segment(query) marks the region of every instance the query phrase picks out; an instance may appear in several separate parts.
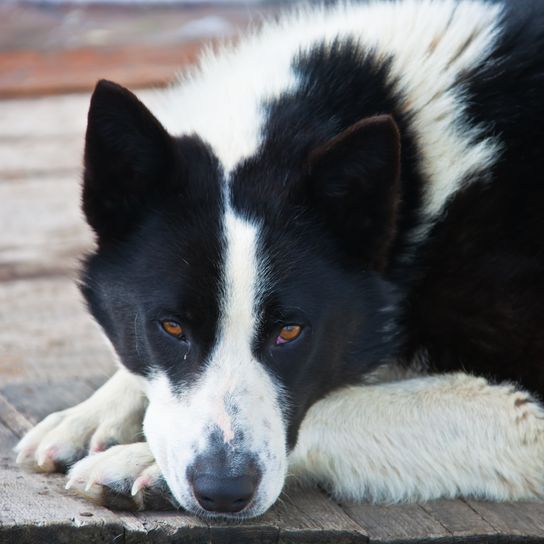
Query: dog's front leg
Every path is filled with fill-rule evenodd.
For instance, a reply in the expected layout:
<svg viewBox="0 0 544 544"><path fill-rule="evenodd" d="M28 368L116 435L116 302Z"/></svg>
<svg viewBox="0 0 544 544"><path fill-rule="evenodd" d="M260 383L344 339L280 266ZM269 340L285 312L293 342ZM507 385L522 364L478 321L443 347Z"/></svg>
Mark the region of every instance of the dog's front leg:
<svg viewBox="0 0 544 544"><path fill-rule="evenodd" d="M291 457L291 472L300 478L312 480L325 486L339 499L384 501L389 502L427 500L443 497L471 496L493 500L531 499L544 496L544 409L529 394L511 385L492 385L484 379L462 374L423 377L371 386L350 387L333 394L313 406L302 424L297 445Z"/></svg>
<svg viewBox="0 0 544 544"><path fill-rule="evenodd" d="M18 463L32 470L44 472L63 472L69 468L67 487L98 503L111 507L130 508L156 508L171 507L171 497L143 435L142 423L147 404L141 379L124 369L120 369L88 399L74 407L51 414L26 434L16 447Z"/></svg>
<svg viewBox="0 0 544 544"><path fill-rule="evenodd" d="M148 403L142 388L141 379L124 369L120 369L101 387L93 395L83 402L71 408L51 414L25 435L16 447L18 463L32 470L47 472L63 472L74 463L88 454L103 451L116 444L125 444L143 440L142 421Z"/></svg>

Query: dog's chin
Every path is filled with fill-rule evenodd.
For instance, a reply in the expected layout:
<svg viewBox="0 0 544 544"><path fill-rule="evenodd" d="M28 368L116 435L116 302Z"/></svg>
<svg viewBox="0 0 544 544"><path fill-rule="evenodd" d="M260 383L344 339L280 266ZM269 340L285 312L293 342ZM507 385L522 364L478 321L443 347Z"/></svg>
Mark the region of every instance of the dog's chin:
<svg viewBox="0 0 544 544"><path fill-rule="evenodd" d="M208 511L195 504L193 504L191 508L183 508L188 512L195 515L200 518L212 520L233 521L242 521L258 517L264 514L271 506L264 507L248 505L244 510L234 513L221 513Z"/></svg>

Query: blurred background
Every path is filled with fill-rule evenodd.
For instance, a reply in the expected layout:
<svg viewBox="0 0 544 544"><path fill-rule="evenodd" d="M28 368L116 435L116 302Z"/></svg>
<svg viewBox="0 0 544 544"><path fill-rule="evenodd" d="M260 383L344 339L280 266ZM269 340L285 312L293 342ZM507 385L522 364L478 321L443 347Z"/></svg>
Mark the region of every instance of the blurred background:
<svg viewBox="0 0 544 544"><path fill-rule="evenodd" d="M133 88L161 85L171 80L176 70L193 61L202 43L236 36L244 28L278 12L287 5L296 4L295 0L91 0L0 0L0 98L48 95L90 90L98 78L106 77Z"/></svg>

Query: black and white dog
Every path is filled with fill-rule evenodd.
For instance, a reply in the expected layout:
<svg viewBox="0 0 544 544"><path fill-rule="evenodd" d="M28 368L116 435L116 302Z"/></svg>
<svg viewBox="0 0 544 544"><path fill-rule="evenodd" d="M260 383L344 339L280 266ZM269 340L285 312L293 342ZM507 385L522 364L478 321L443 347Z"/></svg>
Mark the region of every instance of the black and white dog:
<svg viewBox="0 0 544 544"><path fill-rule="evenodd" d="M114 347L123 367L85 403L46 418L18 444L19 462L47 472L72 464L68 485L98 499L104 486L134 495L136 502L164 480L179 506L199 515L258 516L276 501L288 473L319 482L340 498L399 501L463 495L497 499L526 499L544 496L544 410L536 398L544 392L544 3L540 0L384 0L297 11L216 54L206 53L199 68L174 87L160 93L150 112L131 92L110 82L99 82L91 101L86 140L83 209L97 236L98 249L86 262L81 283L88 306Z"/></svg>

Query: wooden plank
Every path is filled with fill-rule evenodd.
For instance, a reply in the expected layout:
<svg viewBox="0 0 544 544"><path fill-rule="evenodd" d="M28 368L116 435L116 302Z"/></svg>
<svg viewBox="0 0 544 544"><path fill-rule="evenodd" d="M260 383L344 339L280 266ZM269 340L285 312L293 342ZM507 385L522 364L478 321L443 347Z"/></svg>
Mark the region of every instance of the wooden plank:
<svg viewBox="0 0 544 544"><path fill-rule="evenodd" d="M421 504L421 507L455 537L459 538L461 542L474 543L493 543L497 542L500 534L493 526L482 518L483 517L461 500L439 500Z"/></svg>
<svg viewBox="0 0 544 544"><path fill-rule="evenodd" d="M0 214L2 218L2 236L0 240L0 280L55 274L72 274L79 266L79 258L94 245L93 236L80 211L80 189L78 175L65 177L61 176L47 180L36 178L25 179L15 183L0 183Z"/></svg>
<svg viewBox="0 0 544 544"><path fill-rule="evenodd" d="M280 527L279 542L283 543L298 542L307 542L364 543L368 542L368 534L359 523L351 518L335 503L329 499L319 490L311 488L301 488L295 485L291 484L284 492L269 515L276 516L278 525Z"/></svg>
<svg viewBox="0 0 544 544"><path fill-rule="evenodd" d="M64 490L65 478L59 475L30 474L15 466L12 450L19 437L0 422L0 542L39 544L65 543L124 542L171 542L179 538L186 542L206 542L209 531L207 523L181 512L160 514L144 513L140 519L129 513L118 514L97 506ZM0 403L0 421L6 418L5 403Z"/></svg>
<svg viewBox="0 0 544 544"><path fill-rule="evenodd" d="M181 511L174 512L144 512L136 514L117 513L119 517L123 522L126 530L124 544L168 544L173 543L202 544L211 542L210 537L210 531L208 523Z"/></svg>
<svg viewBox="0 0 544 544"><path fill-rule="evenodd" d="M4 399L29 421L35 424L51 413L71 407L85 400L96 390L82 379L63 380L56 377L55 381L51 380L47 383L33 381L29 379L23 383L7 384L0 389Z"/></svg>
<svg viewBox="0 0 544 544"><path fill-rule="evenodd" d="M467 500L466 502L471 508L494 528L499 534L499 540L502 542L544 542L544 503L531 503L527 502L509 503L493 503L482 501Z"/></svg>
<svg viewBox="0 0 544 544"><path fill-rule="evenodd" d="M284 491L276 504L263 516L254 520L247 520L241 526L239 522L214 522L210 524L210 542L239 544L252 543L323 543L332 542L339 544L355 544L368 542L367 536L362 528L352 520L333 502L316 489L304 489L294 486L290 486Z"/></svg>
<svg viewBox="0 0 544 544"><path fill-rule="evenodd" d="M4 144L9 142L19 141L23 138L66 138L70 136L83 136L85 129L90 97L90 93L84 93L65 96L44 97L31 100L26 99L0 100L0 143Z"/></svg>
<svg viewBox="0 0 544 544"><path fill-rule="evenodd" d="M20 143L22 139L47 140L55 139L60 141L75 137L83 139L87 121L87 114L91 96L90 92L78 94L36 98L31 100L25 99L0 100L0 143L4 144L13 143ZM153 104L157 97L157 92L153 90L139 90L137 94L147 104Z"/></svg>
<svg viewBox="0 0 544 544"><path fill-rule="evenodd" d="M30 176L50 181L56 177L69 178L78 186L82 164L84 137L90 100L90 92L71 96L50 97L31 101L25 100L0 101L0 182L16 181ZM142 90L136 93L151 109L160 98L155 90Z"/></svg>
<svg viewBox="0 0 544 544"><path fill-rule="evenodd" d="M0 179L8 180L21 178L23 174L27 175L31 173L38 175L50 172L55 173L77 173L81 166L83 154L83 138L75 137L59 137L55 139L25 138L18 140L0 141Z"/></svg>
<svg viewBox="0 0 544 544"><path fill-rule="evenodd" d="M173 48L136 46L120 47L114 49L89 47L66 51L57 51L52 54L27 49L4 53L0 52L0 97L5 98L86 91L93 88L97 80L104 78L116 81L132 88L165 85L172 81L177 69L185 65L195 63L202 44L194 43ZM139 59L136 64L133 59Z"/></svg>
<svg viewBox="0 0 544 544"><path fill-rule="evenodd" d="M218 521L210 522L209 534L210 542L239 544L259 543L264 544L280 542L321 543L325 542L344 543L363 543L369 541L361 527L355 523L335 504L318 491L310 489L288 489L273 508L263 516L254 520L248 520L241 524L237 522ZM175 524L179 523L177 514L164 513L150 514L145 512L136 514L137 519L143 522L145 526L163 536L168 535L174 538L179 532Z"/></svg>
<svg viewBox="0 0 544 544"><path fill-rule="evenodd" d="M16 436L21 437L33 426L34 422L19 412L15 406L11 403L2 395L0 395L0 422Z"/></svg>
<svg viewBox="0 0 544 544"><path fill-rule="evenodd" d="M35 544L62 542L68 544L75 542L87 543L102 542L171 542L181 538L183 542L202 542L208 540L209 528L207 523L182 512L160 513L146 512L137 517L130 513L117 513L95 505L69 492L64 489L65 480L63 476L26 473L15 465L12 449L20 437L28 428L30 424L12 405L0 396L0 541ZM16 433L4 425L4 421L15 423ZM62 394L65 399L69 388ZM47 396L44 390L41 396Z"/></svg>
<svg viewBox="0 0 544 544"><path fill-rule="evenodd" d="M110 348L103 339L102 334L84 307L81 296L75 284L65 278L46 278L27 281L0 282L0 307L9 311L0 311L0 393L10 384L41 384L44 389L50 384L64 380L83 381L90 378L95 383L111 374L114 368Z"/></svg>
<svg viewBox="0 0 544 544"><path fill-rule="evenodd" d="M64 490L64 477L57 475L27 474L14 465L12 449L18 438L0 423L0 542L24 544L61 543L79 542L83 543L103 541L115 542L124 532L124 527L115 514L103 508L98 507L76 496L70 495Z"/></svg>
<svg viewBox="0 0 544 544"><path fill-rule="evenodd" d="M442 525L417 504L397 505L391 505L383 506L379 505L346 503L341 506L353 520L357 522L368 534L370 543L431 543L437 543L464 542L460 539L457 539Z"/></svg>
<svg viewBox="0 0 544 544"><path fill-rule="evenodd" d="M203 43L235 36L242 28L259 21L263 14L278 12L277 1L268 6L261 4L227 6L223 5L183 6L49 6L45 9L39 6L7 2L0 5L0 97L34 96L45 93L71 92L91 88L97 79L106 77L132 87L162 84L172 79L174 73L182 66L194 62Z"/></svg>

